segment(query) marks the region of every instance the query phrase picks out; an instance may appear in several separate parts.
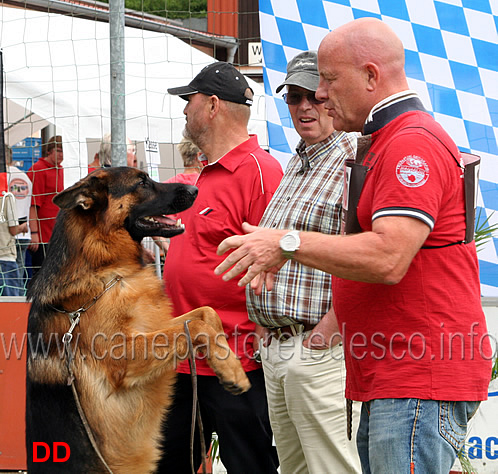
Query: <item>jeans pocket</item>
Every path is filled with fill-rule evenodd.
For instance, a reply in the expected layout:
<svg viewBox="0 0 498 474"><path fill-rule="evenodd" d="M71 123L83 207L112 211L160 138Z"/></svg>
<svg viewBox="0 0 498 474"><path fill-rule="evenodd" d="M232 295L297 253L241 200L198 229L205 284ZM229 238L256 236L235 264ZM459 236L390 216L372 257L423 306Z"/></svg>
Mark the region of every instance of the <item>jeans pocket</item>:
<svg viewBox="0 0 498 474"><path fill-rule="evenodd" d="M461 449L464 443L467 433L467 428L468 422L476 412L480 404L479 400L470 402L460 401L441 401L439 404L439 433L457 452Z"/></svg>

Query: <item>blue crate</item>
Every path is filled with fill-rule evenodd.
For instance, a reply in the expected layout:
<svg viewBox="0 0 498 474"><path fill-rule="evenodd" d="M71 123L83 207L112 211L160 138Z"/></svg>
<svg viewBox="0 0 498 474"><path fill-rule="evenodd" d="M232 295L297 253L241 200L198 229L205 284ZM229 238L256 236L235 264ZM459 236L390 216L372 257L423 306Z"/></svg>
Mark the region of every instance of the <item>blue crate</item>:
<svg viewBox="0 0 498 474"><path fill-rule="evenodd" d="M13 159L13 163L11 163L22 171L26 172L37 160L32 158L28 158L26 159Z"/></svg>
<svg viewBox="0 0 498 474"><path fill-rule="evenodd" d="M13 161L24 160L28 159L30 162L38 160L42 155L42 151L41 144L42 140L39 138L28 137L23 140L15 144L12 148L12 155Z"/></svg>
<svg viewBox="0 0 498 474"><path fill-rule="evenodd" d="M34 147L40 147L43 139L39 138L27 137L25 139L15 145L15 146Z"/></svg>

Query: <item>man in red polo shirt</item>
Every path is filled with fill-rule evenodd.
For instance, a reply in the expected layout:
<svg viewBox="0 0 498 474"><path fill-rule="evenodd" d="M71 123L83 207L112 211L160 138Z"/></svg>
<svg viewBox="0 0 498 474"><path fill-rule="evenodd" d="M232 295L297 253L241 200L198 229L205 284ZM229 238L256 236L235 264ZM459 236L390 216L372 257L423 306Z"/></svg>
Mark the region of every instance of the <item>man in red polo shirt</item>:
<svg viewBox="0 0 498 474"><path fill-rule="evenodd" d="M178 95L188 102L184 110L187 120L184 135L191 140L204 152L208 163L201 171L196 183L199 193L194 205L180 215L187 231L171 241L164 268L166 290L173 304L175 317L201 306L211 306L219 313L231 349L238 355L252 385L248 392L236 397L225 391L205 361L197 360L198 392L206 445L210 443L213 430L219 435L221 460L230 473L277 473L278 462L269 420L263 372L260 364L253 357L253 347L255 324L248 319L245 291L234 282L228 286L213 275L213 270L222 260L216 253L217 246L223 239L234 233L242 233L241 225L245 220L257 225L283 174L280 164L259 146L256 136L250 136L247 129L253 93L243 75L229 63L217 62L206 67L186 86L168 90L169 94ZM158 472L190 473L190 423L192 404L192 387L188 364L179 364L175 399L168 415L165 431L164 453ZM198 433L195 445L195 467L199 467L201 459Z"/></svg>
<svg viewBox="0 0 498 474"><path fill-rule="evenodd" d="M58 135L50 138L44 145L44 156L34 163L27 173L33 184L33 192L30 213L31 244L28 248L32 254L32 258L33 274L39 269L45 257L46 252L46 248L50 239L55 223L55 219L59 209L52 201L53 197L64 189L64 175L62 166L63 156L62 137Z"/></svg>

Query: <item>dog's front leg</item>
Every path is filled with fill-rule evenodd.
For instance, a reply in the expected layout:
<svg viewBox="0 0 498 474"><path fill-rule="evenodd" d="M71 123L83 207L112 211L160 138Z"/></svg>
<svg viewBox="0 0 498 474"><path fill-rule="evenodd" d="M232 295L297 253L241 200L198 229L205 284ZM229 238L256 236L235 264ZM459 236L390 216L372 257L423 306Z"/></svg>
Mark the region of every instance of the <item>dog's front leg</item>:
<svg viewBox="0 0 498 474"><path fill-rule="evenodd" d="M199 351L204 354L209 365L219 378L226 389L235 393L240 393L246 391L250 388L250 384L246 376L238 359L228 345L220 318L213 308L206 306L196 309L174 319L175 322L180 321L184 323L190 321L189 325L195 351ZM232 387L230 386L234 379L239 381ZM214 329L215 334L213 342L212 329ZM240 376L245 383L241 386ZM240 385L243 389L239 390Z"/></svg>
<svg viewBox="0 0 498 474"><path fill-rule="evenodd" d="M178 362L187 359L189 350L188 337L185 328L185 323L189 320L188 327L194 351L203 353L206 357L208 363L227 390L237 394L247 391L250 387L250 383L238 359L228 345L219 316L211 307L201 307L177 318L172 319L166 327L159 331L148 333L136 333L127 339L127 351L129 355L125 379L134 379L141 376L150 371L169 369L173 369Z"/></svg>

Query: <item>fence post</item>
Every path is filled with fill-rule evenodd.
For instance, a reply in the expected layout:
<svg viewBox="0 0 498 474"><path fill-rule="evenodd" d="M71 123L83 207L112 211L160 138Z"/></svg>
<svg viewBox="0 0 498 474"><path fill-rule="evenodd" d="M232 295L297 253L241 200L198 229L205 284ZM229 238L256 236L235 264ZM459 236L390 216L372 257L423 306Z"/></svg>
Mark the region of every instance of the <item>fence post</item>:
<svg viewBox="0 0 498 474"><path fill-rule="evenodd" d="M127 149L126 138L125 88L125 23L124 16L125 4L124 0L109 0L110 14L109 18L110 34L110 81L111 109L111 156L112 166L127 166L126 153Z"/></svg>

